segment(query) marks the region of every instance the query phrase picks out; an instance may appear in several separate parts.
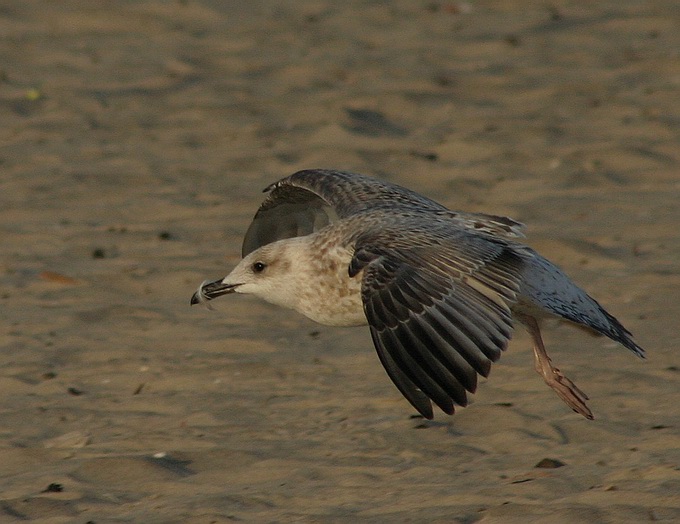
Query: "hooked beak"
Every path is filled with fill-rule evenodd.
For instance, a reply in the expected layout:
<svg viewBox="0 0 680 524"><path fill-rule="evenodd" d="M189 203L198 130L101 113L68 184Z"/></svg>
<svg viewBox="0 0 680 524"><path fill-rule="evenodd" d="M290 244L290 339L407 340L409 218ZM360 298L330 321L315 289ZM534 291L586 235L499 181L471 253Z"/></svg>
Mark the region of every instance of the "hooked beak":
<svg viewBox="0 0 680 524"><path fill-rule="evenodd" d="M227 284L223 283L223 278L215 281L201 284L198 289L193 295L190 302L192 305L211 300L225 294L233 293L237 287L241 285L240 283L234 284Z"/></svg>

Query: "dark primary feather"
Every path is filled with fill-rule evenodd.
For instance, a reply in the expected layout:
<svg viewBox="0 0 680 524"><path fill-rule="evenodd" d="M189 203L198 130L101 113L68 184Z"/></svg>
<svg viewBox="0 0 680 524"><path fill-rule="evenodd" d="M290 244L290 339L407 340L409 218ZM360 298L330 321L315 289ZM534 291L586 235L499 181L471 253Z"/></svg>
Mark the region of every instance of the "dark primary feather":
<svg viewBox="0 0 680 524"><path fill-rule="evenodd" d="M519 286L521 259L502 243L479 238L441 223L426 230L420 230L403 217L398 223L399 229L383 228L359 238L349 273L355 275L363 269L362 298L366 315L377 351L390 377L404 395L423 416L431 418L432 412L428 397L446 413L453 413L454 404L467 405L467 392L474 392L477 386L477 374L487 376L492 362L498 359L512 335L512 319L510 307L514 303Z"/></svg>

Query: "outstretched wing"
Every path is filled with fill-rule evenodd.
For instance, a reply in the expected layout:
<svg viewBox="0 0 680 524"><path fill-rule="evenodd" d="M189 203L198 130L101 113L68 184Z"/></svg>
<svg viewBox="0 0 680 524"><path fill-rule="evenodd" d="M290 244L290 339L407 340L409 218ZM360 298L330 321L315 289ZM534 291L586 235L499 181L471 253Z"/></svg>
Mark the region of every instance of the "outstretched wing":
<svg viewBox="0 0 680 524"><path fill-rule="evenodd" d="M386 208L393 210L411 210L432 212L437 218L451 222L455 226L475 233L508 238L522 237L524 225L510 218L485 214L450 211L439 203L403 187L359 174L332 170L314 169L300 171L267 187L264 191L269 193L258 210L244 238L242 249L242 257L266 244L282 239L308 235L338 220L373 209Z"/></svg>
<svg viewBox="0 0 680 524"><path fill-rule="evenodd" d="M257 212L244 238L241 256L245 256L259 247L277 240L310 234L339 219L345 218L357 213L382 206L424 209L446 212L446 208L435 202L408 189L373 178L353 173L329 170L316 169L300 171L267 187L264 191L269 193Z"/></svg>
<svg viewBox="0 0 680 524"><path fill-rule="evenodd" d="M426 231L395 249L388 238L375 238L367 243L358 244L349 272L355 275L363 269L362 298L372 337L380 359L392 381L415 408L426 418L433 418L431 400L448 414L454 413L454 404L466 406L468 392L475 392L478 374L487 377L492 362L498 359L511 337L513 328L510 307L515 301L518 290L522 260L512 247L502 242L458 230L441 237L432 238Z"/></svg>

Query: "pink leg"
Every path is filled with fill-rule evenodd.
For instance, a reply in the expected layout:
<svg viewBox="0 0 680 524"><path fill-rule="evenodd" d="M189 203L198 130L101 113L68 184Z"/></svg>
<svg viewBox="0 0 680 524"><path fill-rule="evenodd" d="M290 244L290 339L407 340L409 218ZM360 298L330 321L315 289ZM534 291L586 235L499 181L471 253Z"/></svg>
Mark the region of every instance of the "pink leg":
<svg viewBox="0 0 680 524"><path fill-rule="evenodd" d="M591 421L594 417L591 411L586 404L588 397L569 379L557 368L553 366L544 346L537 321L534 317L526 315L516 315L520 321L524 324L532 338L534 343L535 369L543 378L546 384L553 389L562 400L573 410Z"/></svg>

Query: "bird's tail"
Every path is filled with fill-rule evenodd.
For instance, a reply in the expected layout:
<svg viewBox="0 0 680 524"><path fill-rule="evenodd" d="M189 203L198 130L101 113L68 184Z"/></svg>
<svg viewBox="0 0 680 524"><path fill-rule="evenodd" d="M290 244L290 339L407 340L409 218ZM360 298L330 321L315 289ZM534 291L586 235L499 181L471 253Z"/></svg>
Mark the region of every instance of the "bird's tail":
<svg viewBox="0 0 680 524"><path fill-rule="evenodd" d="M646 352L633 339L631 333L613 316L608 312L594 299L572 281L562 270L530 249L525 251L525 263L522 273L523 278L520 291L520 299L527 302L533 307L562 318L607 337L621 344L643 359Z"/></svg>

